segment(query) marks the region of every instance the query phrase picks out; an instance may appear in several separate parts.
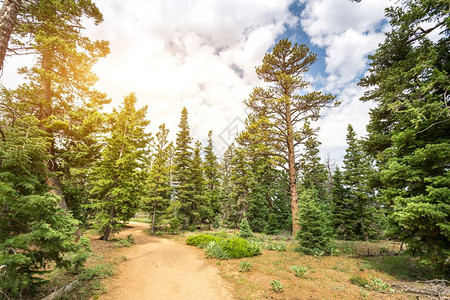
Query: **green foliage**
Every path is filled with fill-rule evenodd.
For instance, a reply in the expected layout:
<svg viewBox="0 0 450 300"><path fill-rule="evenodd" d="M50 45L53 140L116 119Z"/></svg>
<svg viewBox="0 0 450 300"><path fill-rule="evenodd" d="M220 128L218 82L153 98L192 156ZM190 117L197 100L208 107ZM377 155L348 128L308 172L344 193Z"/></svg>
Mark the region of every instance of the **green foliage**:
<svg viewBox="0 0 450 300"><path fill-rule="evenodd" d="M354 275L349 279L352 284L360 286L365 288L369 290L381 292L393 292L393 291L390 287L390 285L382 280L382 279L374 277L370 279L370 281L366 278L362 277L358 275Z"/></svg>
<svg viewBox="0 0 450 300"><path fill-rule="evenodd" d="M359 276L360 275L353 275L350 279L350 283L363 287L367 287L369 284L369 280L367 278Z"/></svg>
<svg viewBox="0 0 450 300"><path fill-rule="evenodd" d="M246 260L244 260L239 263L239 272L249 272L251 270L252 264Z"/></svg>
<svg viewBox="0 0 450 300"><path fill-rule="evenodd" d="M219 201L220 193L220 181L219 183L220 176L219 169L219 165L217 161L217 157L214 152L214 148L212 138L212 131L209 131L208 136L208 145L204 148L205 156L204 154L203 170L205 178L206 192L205 190L206 203L208 203L211 209L214 216L214 221L218 215L220 211L220 199Z"/></svg>
<svg viewBox="0 0 450 300"><path fill-rule="evenodd" d="M266 249L269 250L273 250L279 252L286 252L287 250L287 244L283 242L273 242L275 243L270 243L265 246Z"/></svg>
<svg viewBox="0 0 450 300"><path fill-rule="evenodd" d="M270 281L271 288L274 292L281 293L283 291L284 287L281 283L279 279L275 279L277 280Z"/></svg>
<svg viewBox="0 0 450 300"><path fill-rule="evenodd" d="M305 254L316 255L322 255L325 253L330 253L333 246L333 231L331 225L330 216L325 205L319 202L317 198L318 196L317 191L312 189L302 191L299 197L299 224L301 229L297 233L296 238L299 242L299 250Z"/></svg>
<svg viewBox="0 0 450 300"><path fill-rule="evenodd" d="M57 206L61 199L48 192L48 188L45 183L47 175L44 161L48 158L47 149L49 144L45 134L38 127L38 122L34 117L18 115L13 125L2 129L3 136L0 142L0 265L7 265L0 277L0 289L6 297L17 298L29 296L42 281L40 275L44 272L44 268L64 268L70 271L77 272L81 270L85 261L89 254L89 242L83 239L76 243L75 236L75 229L79 223L66 211Z"/></svg>
<svg viewBox="0 0 450 300"><path fill-rule="evenodd" d="M273 213L269 214L269 215L267 224L264 229L264 233L269 234L277 234L280 230L279 231L280 226L278 222L278 220L276 214Z"/></svg>
<svg viewBox="0 0 450 300"><path fill-rule="evenodd" d="M446 261L449 256L450 231L449 227L450 172L448 167L450 162L450 131L448 95L448 87L450 86L449 41L448 2L436 0L431 1L411 0L387 9L387 14L391 28L385 40L371 57L370 70L366 77L361 80L360 85L368 88L362 101L376 101L377 106L371 110L371 118L368 127L369 136L365 148L376 160L379 171L377 178L379 185L378 197L388 209L389 229L388 234L405 242L412 253L422 256L423 260L447 269ZM429 30L422 30L423 23L432 23L436 25L430 25Z"/></svg>
<svg viewBox="0 0 450 300"><path fill-rule="evenodd" d="M261 254L261 249L259 245L255 243L246 240L242 238L226 238L209 235L203 234L205 235L190 236L186 241L187 244L202 247L207 244L208 245L204 248L208 258L215 257L221 259L235 259L245 257L249 257Z"/></svg>
<svg viewBox="0 0 450 300"><path fill-rule="evenodd" d="M240 229L239 236L243 238L249 238L254 236L253 231L252 231L248 222L247 218L243 217L240 224Z"/></svg>
<svg viewBox="0 0 450 300"><path fill-rule="evenodd" d="M136 110L135 106L137 99L133 93L124 98L124 103L118 112L115 108L109 118L109 126L110 136L105 138L105 147L102 152L102 158L92 170L92 177L91 202L88 207L96 213L94 227L101 235L101 239L109 240L112 234L119 231L123 224L131 219L138 209L143 192L143 184L146 178L145 169L146 149L148 144L149 136L144 130L149 123L145 118L147 107Z"/></svg>
<svg viewBox="0 0 450 300"><path fill-rule="evenodd" d="M306 267L302 266L290 266L291 271L292 270L296 277L303 278L306 274L308 270Z"/></svg>
<svg viewBox="0 0 450 300"><path fill-rule="evenodd" d="M208 244L213 241L219 241L220 239L221 238L211 235L205 234L201 234L199 235L191 236L186 239L186 244L194 246L199 246L202 244Z"/></svg>
<svg viewBox="0 0 450 300"><path fill-rule="evenodd" d="M212 225L214 229L217 229L221 227L221 220L219 216L217 215L216 215L213 220L213 221Z"/></svg>
<svg viewBox="0 0 450 300"><path fill-rule="evenodd" d="M128 235L127 235L126 239L121 239L116 242L114 246L119 248L124 247L131 247L134 243L134 237L133 239L132 234Z"/></svg>

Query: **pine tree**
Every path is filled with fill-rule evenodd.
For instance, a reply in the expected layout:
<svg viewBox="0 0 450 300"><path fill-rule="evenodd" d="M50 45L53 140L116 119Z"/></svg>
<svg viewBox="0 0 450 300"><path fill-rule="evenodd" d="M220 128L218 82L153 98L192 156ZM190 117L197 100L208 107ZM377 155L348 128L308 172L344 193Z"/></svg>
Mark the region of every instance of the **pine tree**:
<svg viewBox="0 0 450 300"><path fill-rule="evenodd" d="M193 192L193 185L191 173L192 159L192 146L191 148L192 139L190 136L190 132L188 122L188 113L186 108L184 107L181 113L181 119L179 125L179 131L177 134L174 158L174 172L173 176L175 187L175 202L172 203L172 209L174 212L174 217L178 218L182 224L184 228L187 228L192 222Z"/></svg>
<svg viewBox="0 0 450 300"><path fill-rule="evenodd" d="M341 238L348 238L349 232L353 232L353 220L354 218L353 213L352 204L349 200L348 192L343 183L344 180L343 175L338 166L335 170L333 177L333 187L331 193L331 198L332 204L331 206L333 214L333 221L336 235Z"/></svg>
<svg viewBox="0 0 450 300"><path fill-rule="evenodd" d="M254 236L253 231L252 231L249 223L246 217L243 217L240 224L239 228L240 228L239 236L242 238L249 238Z"/></svg>
<svg viewBox="0 0 450 300"><path fill-rule="evenodd" d="M327 172L323 163L322 164L319 155L319 147L321 143L319 142L315 133L311 128L309 122L305 122L304 127L304 132L310 132L304 144L304 148L303 154L300 160L300 186L307 189L311 188L317 190L320 201L328 202L327 187Z"/></svg>
<svg viewBox="0 0 450 300"><path fill-rule="evenodd" d="M42 275L44 268L51 269L55 267L79 269L87 257L82 255L75 259L80 251L87 251L84 246L86 241L82 238L79 243L76 242L75 229L78 223L70 214L58 207L59 198L50 193L46 183L46 166L44 162L47 158L48 140L45 133L38 126L39 122L35 117L25 115L20 113L20 103L9 103L8 110L0 112L0 225L0 264L6 267L0 276L0 294L7 299L18 299L27 298L35 294L35 287L42 282ZM1 105L2 110L7 106Z"/></svg>
<svg viewBox="0 0 450 300"><path fill-rule="evenodd" d="M101 235L100 239L109 240L112 234L119 231L122 226L137 212L143 192L146 175L145 169L146 163L146 152L150 136L144 131L149 123L145 118L147 107L136 110L135 106L137 101L135 94L130 94L124 98L123 106L118 110L114 109L109 118L110 136L105 138L105 147L102 152L102 158L92 170L92 188L91 192L92 202L89 206L95 211L95 227Z"/></svg>
<svg viewBox="0 0 450 300"><path fill-rule="evenodd" d="M24 49L37 55L34 66L21 68L20 73L24 74L27 82L14 91L14 96L28 106L28 113L37 117L40 121L40 128L46 132L50 137L48 162L47 183L55 195L61 196L61 207L67 209L67 205L63 194L62 175L72 178L74 174L67 174L71 168L70 163L74 161L80 163L84 160L89 161L97 155L98 147L90 147L93 142L92 134L99 130L98 124L102 122L99 113L102 105L109 102L105 95L93 89L96 79L95 75L91 73L91 68L99 58L105 56L109 51L108 43L104 41L91 41L82 34L83 21L87 19L93 20L97 24L103 20L103 16L95 5L90 1L83 1L71 0L65 1L42 0L23 2L23 10L20 14L20 19L14 30L10 46L20 53Z"/></svg>
<svg viewBox="0 0 450 300"><path fill-rule="evenodd" d="M212 214L213 216L213 211L206 195L206 183L203 172L203 163L201 157L202 145L198 140L195 144L193 155L192 164L190 169L191 177L191 181L193 185L193 197L190 220L190 224L197 224L207 219L211 219Z"/></svg>
<svg viewBox="0 0 450 300"><path fill-rule="evenodd" d="M380 212L377 208L369 183L371 171L371 165L364 152L362 146L362 142L356 138L356 134L351 125L349 123L347 136L346 140L348 145L344 159L343 183L347 192L346 197L343 201L346 205L345 219L341 222L344 238L349 239L367 239L372 238L378 235L380 230L377 227L377 221L380 216Z"/></svg>
<svg viewBox="0 0 450 300"><path fill-rule="evenodd" d="M165 213L167 208L168 208L171 197L171 192L170 175L172 167L170 157L173 150L173 145L168 139L169 130L163 124L159 126L159 131L156 135L156 138L154 142L153 148L155 152L152 158L147 181L148 194L144 202L145 208L150 212L152 217L151 230L152 234L155 235L155 227L157 218Z"/></svg>
<svg viewBox="0 0 450 300"><path fill-rule="evenodd" d="M298 215L297 168L299 153L299 146L305 141L306 133L299 126L306 120L315 120L319 118L321 108L327 107L335 97L331 95L325 95L320 92L313 92L305 94L299 92L309 86L302 76L316 60L316 55L311 53L305 45L293 45L287 40L280 40L270 53L265 54L262 65L256 69L257 76L269 84L267 88L256 87L245 104L252 110L249 119L251 127L264 129L267 140L261 141L268 145L266 154L280 158L280 166L285 167L288 173L292 216ZM292 230L294 236L298 228L298 224L293 217Z"/></svg>
<svg viewBox="0 0 450 300"><path fill-rule="evenodd" d="M204 167L204 173L206 181L206 197L208 202L213 212L214 217L220 213L220 204L219 199L220 195L219 184L220 176L218 168L217 156L215 155L214 150L212 138L212 131L209 131L208 136L208 143L204 150L205 154Z"/></svg>
<svg viewBox="0 0 450 300"><path fill-rule="evenodd" d="M299 227L301 228L297 233L296 238L299 242L299 250L305 254L314 255L322 255L325 253L330 253L333 245L334 238L331 223L331 218L328 210L324 203L319 200L318 191L314 189L306 189L301 192L299 196L300 203L299 218Z"/></svg>
<svg viewBox="0 0 450 300"><path fill-rule="evenodd" d="M362 101L375 101L377 105L370 113L371 118L368 127L369 136L366 149L377 161L380 183L378 197L389 210L390 236L398 238L407 243L410 251L421 255L424 259L443 267L449 256L450 232L449 212L450 186L449 182L450 146L450 114L448 98L448 87L450 86L449 43L448 1L434 1L409 0L387 9L387 13L391 30L373 56L367 76L361 80L360 84L368 89Z"/></svg>

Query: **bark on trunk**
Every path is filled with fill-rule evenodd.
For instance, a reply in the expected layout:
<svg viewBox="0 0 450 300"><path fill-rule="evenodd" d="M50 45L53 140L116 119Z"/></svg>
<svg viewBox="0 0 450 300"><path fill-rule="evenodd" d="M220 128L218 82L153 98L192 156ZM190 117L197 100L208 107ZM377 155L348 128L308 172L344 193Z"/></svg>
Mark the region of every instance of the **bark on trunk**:
<svg viewBox="0 0 450 300"><path fill-rule="evenodd" d="M293 130L291 116L290 106L288 104L286 107L287 135L288 157L288 162L289 184L289 188L291 204L292 224L292 238L295 238L296 234L300 229L298 222L298 204L297 181L297 171L295 167L295 154L294 143Z"/></svg>
<svg viewBox="0 0 450 300"><path fill-rule="evenodd" d="M19 11L22 4L22 0L5 0L0 11L0 78L2 73L7 48L13 29L14 29Z"/></svg>
<svg viewBox="0 0 450 300"><path fill-rule="evenodd" d="M100 237L100 240L104 240L107 241L109 240L112 232L112 223L114 220L115 213L115 209L114 206L111 206L109 214L110 215L110 219L107 226L106 226L104 234Z"/></svg>
<svg viewBox="0 0 450 300"><path fill-rule="evenodd" d="M153 209L152 224L151 231L153 236L154 234L155 236L155 224L156 214L157 206L157 202L155 201Z"/></svg>
<svg viewBox="0 0 450 300"><path fill-rule="evenodd" d="M40 129L41 129L51 134L51 132L46 128L45 124L45 120L52 115L52 101L51 84L50 80L45 77L41 81L42 95L43 99L40 105ZM61 200L58 206L62 208L67 211L68 207L63 195L62 186L59 178L49 175L54 177L48 177L46 183L50 188L50 192L57 196L59 196ZM57 166L55 160L54 162L55 150L54 141L52 141L49 150L50 160L46 162L47 168L47 172L50 173L57 171ZM42 53L42 68L46 71L50 71L50 65L51 59L48 53Z"/></svg>

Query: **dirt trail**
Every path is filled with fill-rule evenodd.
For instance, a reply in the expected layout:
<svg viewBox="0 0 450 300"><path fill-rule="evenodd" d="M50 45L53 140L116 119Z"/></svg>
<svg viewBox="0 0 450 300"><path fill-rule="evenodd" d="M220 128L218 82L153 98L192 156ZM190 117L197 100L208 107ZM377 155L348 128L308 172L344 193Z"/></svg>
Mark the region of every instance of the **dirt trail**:
<svg viewBox="0 0 450 300"><path fill-rule="evenodd" d="M120 238L132 233L135 243L133 247L122 249L121 254L126 256L127 261L121 263L117 274L106 283L107 293L102 295L99 299L104 300L114 300L179 299L234 299L223 279L219 276L218 271L214 266L206 262L201 250L166 239L152 237L142 231L148 228L147 224L132 222L128 228L120 233Z"/></svg>

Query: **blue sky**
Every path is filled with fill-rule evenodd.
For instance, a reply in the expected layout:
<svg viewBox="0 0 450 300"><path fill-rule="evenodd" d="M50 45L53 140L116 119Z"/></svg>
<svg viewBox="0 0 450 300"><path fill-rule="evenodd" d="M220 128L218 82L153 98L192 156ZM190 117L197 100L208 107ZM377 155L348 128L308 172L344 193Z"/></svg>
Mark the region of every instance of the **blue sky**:
<svg viewBox="0 0 450 300"><path fill-rule="evenodd" d="M261 62L264 54L272 48L279 39L288 38L294 42L304 43L319 56L307 76L314 89L337 95L343 105L323 112L324 118L317 123L320 127L321 153L324 158L328 153L331 158L339 162L342 158L346 146L345 139L347 124L351 123L358 134L363 135L368 121L368 111L373 104L358 101L364 90L356 84L367 69L367 55L373 53L384 37L383 32L389 29L384 18L384 8L393 3L388 0L367 0L357 3L345 0L156 0L93 0L104 14L104 22L98 26L86 22L85 34L93 39L110 40L111 54L98 62L94 69L99 78L97 89L107 93L112 100L112 106L118 106L126 94L134 91L138 98L138 105L149 105L148 116L151 122L150 128L154 133L162 122L167 124L173 138L176 133L182 107L187 106L192 137L205 142L209 130L213 130L213 136L218 154L224 150L232 140L233 134L241 129L247 112L243 103L254 87L261 84L254 71ZM30 57L8 58L1 83L10 88L21 81L16 74L17 67L30 62Z"/></svg>

